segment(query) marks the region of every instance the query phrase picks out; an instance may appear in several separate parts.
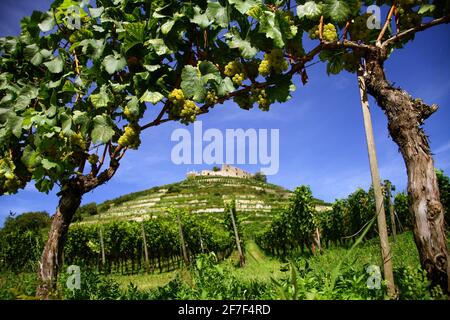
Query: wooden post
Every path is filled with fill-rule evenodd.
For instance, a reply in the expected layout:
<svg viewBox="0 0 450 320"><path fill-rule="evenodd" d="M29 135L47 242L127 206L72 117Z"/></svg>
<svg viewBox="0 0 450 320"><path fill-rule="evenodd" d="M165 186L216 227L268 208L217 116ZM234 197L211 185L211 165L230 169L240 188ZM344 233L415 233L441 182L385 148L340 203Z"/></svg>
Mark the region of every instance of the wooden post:
<svg viewBox="0 0 450 320"><path fill-rule="evenodd" d="M180 216L178 215L177 214L177 219L179 230L180 243L182 248L182 252L184 261L186 266L189 266L189 259L185 242L183 232Z"/></svg>
<svg viewBox="0 0 450 320"><path fill-rule="evenodd" d="M102 266L103 272L105 267L106 261L105 250L104 245L103 232L103 228L101 224L100 227L99 231L100 241L101 248L102 260Z"/></svg>
<svg viewBox="0 0 450 320"><path fill-rule="evenodd" d="M101 222L101 213L99 213L99 223L100 221L99 233L101 249L102 259L102 271L104 272L105 270L106 260L104 244L103 233L103 226Z"/></svg>
<svg viewBox="0 0 450 320"><path fill-rule="evenodd" d="M240 266L243 267L245 266L245 258L242 250L239 236L235 221L233 206L230 206L230 211L231 219L235 236L237 248L238 250L240 262Z"/></svg>
<svg viewBox="0 0 450 320"><path fill-rule="evenodd" d="M394 243L396 240L396 226L395 219L394 206L392 201L391 188L392 187L390 182L388 180L386 184L389 208L391 224L392 233Z"/></svg>
<svg viewBox="0 0 450 320"><path fill-rule="evenodd" d="M384 277L387 282L387 287L388 295L393 298L396 296L393 272L391 251L389 243L383 199L377 161L375 144L371 118L364 77L364 70L362 65L360 65L357 73L358 83L360 91L361 103L363 114L367 145L373 186L376 204L376 212L379 236L380 236L381 252L383 265Z"/></svg>
<svg viewBox="0 0 450 320"><path fill-rule="evenodd" d="M145 267L147 273L149 272L150 268L149 261L149 257L147 244L145 230L144 225L144 221L141 222L142 236L144 249Z"/></svg>

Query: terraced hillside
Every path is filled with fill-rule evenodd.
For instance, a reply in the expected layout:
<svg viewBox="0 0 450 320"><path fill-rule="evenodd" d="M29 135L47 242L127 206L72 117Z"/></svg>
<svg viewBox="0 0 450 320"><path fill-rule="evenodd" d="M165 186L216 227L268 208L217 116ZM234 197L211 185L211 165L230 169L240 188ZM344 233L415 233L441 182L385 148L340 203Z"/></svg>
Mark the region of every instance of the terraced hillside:
<svg viewBox="0 0 450 320"><path fill-rule="evenodd" d="M223 220L224 200L236 199L236 208L243 225L252 225L252 229L257 228L270 221L274 213L286 204L291 192L279 186L247 178L197 176L189 178L180 182L125 195L98 205L99 214L85 219L83 223L116 220L142 220L154 218L167 214L167 209L171 207L186 209L192 213L201 215L207 218ZM318 209L323 206L323 201L317 200Z"/></svg>

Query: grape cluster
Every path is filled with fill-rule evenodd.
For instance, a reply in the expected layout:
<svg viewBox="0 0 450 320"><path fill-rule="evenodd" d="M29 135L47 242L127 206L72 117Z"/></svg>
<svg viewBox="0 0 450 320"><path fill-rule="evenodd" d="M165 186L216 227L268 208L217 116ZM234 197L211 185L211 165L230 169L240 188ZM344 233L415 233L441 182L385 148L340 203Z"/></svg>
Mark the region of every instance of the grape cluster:
<svg viewBox="0 0 450 320"><path fill-rule="evenodd" d="M264 60L262 60L259 66L258 70L261 75L266 76L273 72L277 74L281 73L288 69L288 62L284 58L282 49L274 49L269 53L264 54Z"/></svg>
<svg viewBox="0 0 450 320"><path fill-rule="evenodd" d="M213 105L218 103L218 98L214 91L211 90L207 92L207 95L205 99L205 103L208 105Z"/></svg>
<svg viewBox="0 0 450 320"><path fill-rule="evenodd" d="M323 30L322 34L323 36L323 40L327 41L328 42L333 42L338 40L338 36L336 27L331 23L330 23L323 25ZM321 38L320 37L319 26L316 26L309 31L309 36L312 40Z"/></svg>
<svg viewBox="0 0 450 320"><path fill-rule="evenodd" d="M240 61L235 60L230 62L225 66L224 74L227 76L231 77L234 84L238 86L241 86L243 81L247 78L245 72L244 67Z"/></svg>
<svg viewBox="0 0 450 320"><path fill-rule="evenodd" d="M181 110L180 115L182 118L181 122L185 124L189 124L190 123L195 122L197 114L199 113L199 109L196 105L192 100L186 100Z"/></svg>
<svg viewBox="0 0 450 320"><path fill-rule="evenodd" d="M179 101L184 101L184 94L182 90L177 88L175 89L169 93L168 98L171 102L175 104L181 102Z"/></svg>
<svg viewBox="0 0 450 320"><path fill-rule="evenodd" d="M6 157L4 158L0 158L0 190L4 190L4 192L11 194L16 193L19 189L24 187L24 183L14 174L15 166L11 158Z"/></svg>
<svg viewBox="0 0 450 320"><path fill-rule="evenodd" d="M266 91L263 89L257 89L252 92L253 98L258 104L259 108L264 111L268 111L270 106L270 102L267 95Z"/></svg>
<svg viewBox="0 0 450 320"><path fill-rule="evenodd" d="M309 31L309 33L308 34L310 38L310 39L315 40L320 38L319 26L318 25L314 27Z"/></svg>
<svg viewBox="0 0 450 320"><path fill-rule="evenodd" d="M338 40L338 36L336 28L333 24L329 23L327 24L325 24L323 28L323 40L327 41L328 42L333 42Z"/></svg>
<svg viewBox="0 0 450 320"><path fill-rule="evenodd" d="M70 136L71 144L73 146L75 146L82 150L85 150L86 148L86 142L82 134L78 132Z"/></svg>
<svg viewBox="0 0 450 320"><path fill-rule="evenodd" d="M139 135L140 131L140 130L139 126L135 123L131 123L125 127L124 133L120 138L119 137L118 144L123 147L127 147L133 149L137 149L141 143Z"/></svg>
<svg viewBox="0 0 450 320"><path fill-rule="evenodd" d="M172 117L181 117L180 122L184 124L188 124L195 121L197 115L200 111L200 109L192 100L186 99L182 90L180 89L175 89L168 95L168 99L172 102L173 106L169 112Z"/></svg>
<svg viewBox="0 0 450 320"><path fill-rule="evenodd" d="M293 26L294 24L293 15L291 11L287 11L283 13L283 18L284 22L288 24L289 26Z"/></svg>

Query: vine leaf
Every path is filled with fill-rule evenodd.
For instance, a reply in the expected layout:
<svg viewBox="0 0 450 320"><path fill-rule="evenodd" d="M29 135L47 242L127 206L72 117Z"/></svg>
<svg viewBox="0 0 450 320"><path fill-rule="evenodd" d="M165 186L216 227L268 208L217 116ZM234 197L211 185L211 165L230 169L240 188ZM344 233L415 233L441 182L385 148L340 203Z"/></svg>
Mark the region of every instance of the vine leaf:
<svg viewBox="0 0 450 320"><path fill-rule="evenodd" d="M111 140L111 139L114 135L115 132L112 127L110 118L106 115L98 115L93 119L94 127L91 133L91 136L93 143L106 143Z"/></svg>

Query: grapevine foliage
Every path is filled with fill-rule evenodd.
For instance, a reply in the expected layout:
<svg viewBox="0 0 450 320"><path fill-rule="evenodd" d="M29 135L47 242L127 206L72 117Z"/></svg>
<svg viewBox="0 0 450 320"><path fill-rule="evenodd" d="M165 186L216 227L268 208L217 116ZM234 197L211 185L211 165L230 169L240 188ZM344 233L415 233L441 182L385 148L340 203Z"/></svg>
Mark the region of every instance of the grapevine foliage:
<svg viewBox="0 0 450 320"><path fill-rule="evenodd" d="M187 2L171 1L116 0L97 0L94 5L74 0L55 0L48 12L34 11L31 16L22 18L20 35L0 38L0 194L15 193L33 179L38 190L48 192L57 183L61 185L74 178L94 179L102 174L101 169L109 156L111 171L115 170L126 149L138 149L141 131L171 120L189 124L218 104L232 98L242 109L249 109L256 105L266 112L274 102L286 102L294 89L293 78L298 73L304 85L308 80L306 64L317 56L326 63L328 73L336 74L344 70L355 73L360 60L360 46L373 46L377 40L386 41L396 33L416 27L428 19L448 17L450 4L444 1L397 0L394 14L396 26L379 35L379 30L367 28L366 5L392 6L393 1L344 1L340 0L298 1L298 6L290 7L290 1L235 0L211 1L199 0ZM400 48L414 37L414 31L389 42L389 50ZM317 50L306 51L303 44L304 34L321 43ZM112 177L107 173L82 190L83 194ZM78 25L71 25L73 8L80 11ZM160 108L159 115L150 121L147 110Z"/></svg>

